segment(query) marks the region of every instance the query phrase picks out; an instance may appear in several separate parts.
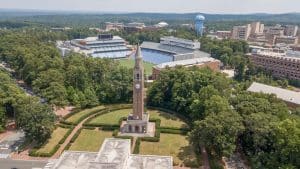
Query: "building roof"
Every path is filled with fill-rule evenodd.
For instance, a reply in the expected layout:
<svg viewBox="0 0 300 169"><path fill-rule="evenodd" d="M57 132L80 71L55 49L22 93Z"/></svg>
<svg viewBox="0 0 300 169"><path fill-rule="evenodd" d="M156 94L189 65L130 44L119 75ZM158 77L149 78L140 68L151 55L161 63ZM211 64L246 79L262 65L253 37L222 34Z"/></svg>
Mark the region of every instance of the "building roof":
<svg viewBox="0 0 300 169"><path fill-rule="evenodd" d="M176 54L180 54L193 53L194 50L181 47L165 45L158 43L152 42L148 42L146 41L142 43L141 48L156 50L158 51L170 53L176 55Z"/></svg>
<svg viewBox="0 0 300 169"><path fill-rule="evenodd" d="M167 62L154 66L154 68L159 69L163 69L167 67L170 67L181 66L179 65L184 66L190 66L204 64L208 62L220 62L220 61L211 57L202 57L198 58L190 59L174 61L171 62Z"/></svg>
<svg viewBox="0 0 300 169"><path fill-rule="evenodd" d="M300 105L300 92L297 92L289 90L271 86L255 82L253 82L251 86L247 89L247 91L254 92L261 92L267 94L275 94L277 97L278 98L283 100L284 101L292 103L299 105Z"/></svg>
<svg viewBox="0 0 300 169"><path fill-rule="evenodd" d="M58 160L52 161L48 163L44 169L76 169L74 168L83 169L173 169L172 157L168 156L163 156L141 155L135 155L130 153L131 149L131 144L129 139L106 138L102 145L99 152L91 152L69 151L65 151Z"/></svg>

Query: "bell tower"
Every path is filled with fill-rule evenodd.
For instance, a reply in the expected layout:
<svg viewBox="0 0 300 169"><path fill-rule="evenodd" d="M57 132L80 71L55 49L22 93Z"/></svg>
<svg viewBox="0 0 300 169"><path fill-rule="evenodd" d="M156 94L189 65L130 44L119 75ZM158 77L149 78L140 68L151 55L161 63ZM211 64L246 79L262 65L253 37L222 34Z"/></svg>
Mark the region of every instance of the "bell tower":
<svg viewBox="0 0 300 169"><path fill-rule="evenodd" d="M144 73L143 62L141 54L141 50L139 45L137 45L137 47L135 57L135 64L133 72L133 118L137 120L142 120L144 111Z"/></svg>

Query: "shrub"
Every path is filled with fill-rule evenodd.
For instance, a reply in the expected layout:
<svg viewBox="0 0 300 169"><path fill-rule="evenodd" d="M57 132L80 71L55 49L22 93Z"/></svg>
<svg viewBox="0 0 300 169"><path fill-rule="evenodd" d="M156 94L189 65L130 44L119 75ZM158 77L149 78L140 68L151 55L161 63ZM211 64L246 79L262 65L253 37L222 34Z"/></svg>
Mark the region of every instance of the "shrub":
<svg viewBox="0 0 300 169"><path fill-rule="evenodd" d="M107 131L114 131L115 129L119 129L119 125L102 125L101 128L102 130Z"/></svg>
<svg viewBox="0 0 300 169"><path fill-rule="evenodd" d="M119 130L117 129L116 128L113 132L112 136L115 137L119 136L118 135Z"/></svg>
<svg viewBox="0 0 300 169"><path fill-rule="evenodd" d="M134 149L133 154L139 154L140 150L141 138L137 138L136 141Z"/></svg>

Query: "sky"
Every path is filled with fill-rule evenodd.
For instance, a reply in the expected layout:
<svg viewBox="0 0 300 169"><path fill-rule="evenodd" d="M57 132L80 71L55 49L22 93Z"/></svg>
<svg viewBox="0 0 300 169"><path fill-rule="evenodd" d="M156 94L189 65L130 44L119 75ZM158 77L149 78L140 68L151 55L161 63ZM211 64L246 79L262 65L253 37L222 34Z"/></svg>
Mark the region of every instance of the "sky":
<svg viewBox="0 0 300 169"><path fill-rule="evenodd" d="M0 0L0 9L29 9L48 10L71 11L101 12L153 12L176 13L187 13L192 12L222 14L229 13L227 14L252 13L281 13L300 12L300 0Z"/></svg>

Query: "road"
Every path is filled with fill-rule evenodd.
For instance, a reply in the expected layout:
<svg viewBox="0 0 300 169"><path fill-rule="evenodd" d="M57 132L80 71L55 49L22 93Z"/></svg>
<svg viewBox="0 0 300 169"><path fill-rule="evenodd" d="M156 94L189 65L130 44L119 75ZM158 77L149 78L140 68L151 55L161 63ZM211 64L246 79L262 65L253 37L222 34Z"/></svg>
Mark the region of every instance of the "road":
<svg viewBox="0 0 300 169"><path fill-rule="evenodd" d="M10 168L24 169L41 168L43 168L47 163L47 161L27 161L29 160L25 161L20 160L4 159L0 159L0 168L3 169L12 169Z"/></svg>

